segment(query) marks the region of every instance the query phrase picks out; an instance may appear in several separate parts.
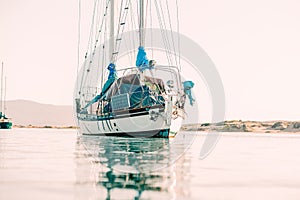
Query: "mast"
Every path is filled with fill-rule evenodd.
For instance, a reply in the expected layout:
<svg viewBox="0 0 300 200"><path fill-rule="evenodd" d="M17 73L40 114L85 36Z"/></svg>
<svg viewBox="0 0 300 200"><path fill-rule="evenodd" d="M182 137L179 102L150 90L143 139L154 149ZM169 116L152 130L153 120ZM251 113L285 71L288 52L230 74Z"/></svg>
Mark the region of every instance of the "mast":
<svg viewBox="0 0 300 200"><path fill-rule="evenodd" d="M7 82L7 78L5 75L4 83L5 87L4 85L4 94L3 109L3 113L5 116L6 108L6 94Z"/></svg>
<svg viewBox="0 0 300 200"><path fill-rule="evenodd" d="M113 58L114 48L114 5L115 0L110 0L111 4L110 2L110 35L109 42L110 40L109 47L109 55L111 60L109 61L112 63L114 62Z"/></svg>
<svg viewBox="0 0 300 200"><path fill-rule="evenodd" d="M144 27L145 29L144 24L144 0L140 0L139 15L139 44L140 46L144 46L145 42L144 33Z"/></svg>
<svg viewBox="0 0 300 200"><path fill-rule="evenodd" d="M2 105L3 99L3 63L2 61L1 75L1 95L0 99L1 97L0 102L0 110L2 116L3 103Z"/></svg>

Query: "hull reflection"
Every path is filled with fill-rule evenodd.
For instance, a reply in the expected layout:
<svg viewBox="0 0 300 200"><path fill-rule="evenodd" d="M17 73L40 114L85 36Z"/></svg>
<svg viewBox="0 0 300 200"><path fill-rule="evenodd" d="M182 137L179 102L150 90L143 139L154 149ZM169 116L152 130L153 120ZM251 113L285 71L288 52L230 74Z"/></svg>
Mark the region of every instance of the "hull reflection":
<svg viewBox="0 0 300 200"><path fill-rule="evenodd" d="M94 137L85 136L78 138L77 149L79 159L77 161L77 181L78 185L86 185L93 187L93 191L96 199L139 199L143 197L159 198L164 197L168 199L173 198L179 195L182 197L187 197L189 193L188 190L188 182L181 182L186 181L187 174L183 174L189 171L186 167L189 167L189 158L184 153L190 143L189 137L176 140L176 138L171 140L166 138L127 138L105 137ZM175 159L178 161L174 164Z"/></svg>

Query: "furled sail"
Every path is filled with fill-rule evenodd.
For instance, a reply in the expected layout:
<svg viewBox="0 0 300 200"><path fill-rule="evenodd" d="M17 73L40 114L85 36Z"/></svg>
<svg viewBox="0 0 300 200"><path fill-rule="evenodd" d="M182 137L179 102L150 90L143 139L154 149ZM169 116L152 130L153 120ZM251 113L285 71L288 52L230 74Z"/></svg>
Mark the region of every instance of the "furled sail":
<svg viewBox="0 0 300 200"><path fill-rule="evenodd" d="M137 59L136 60L136 64L137 68L141 71L143 71L147 69L151 69L151 66L149 65L149 61L146 54L145 50L143 46L140 46L138 49Z"/></svg>
<svg viewBox="0 0 300 200"><path fill-rule="evenodd" d="M112 63L111 62L107 68L109 71L108 79L105 83L100 94L96 96L83 108L84 110L96 102L104 98L107 91L115 81L116 80L118 79L117 74L115 67L115 64Z"/></svg>
<svg viewBox="0 0 300 200"><path fill-rule="evenodd" d="M184 93L188 96L190 103L190 105L194 105L193 104L195 100L192 96L191 90L194 86L194 83L191 81L186 81L184 82L183 83L184 89Z"/></svg>

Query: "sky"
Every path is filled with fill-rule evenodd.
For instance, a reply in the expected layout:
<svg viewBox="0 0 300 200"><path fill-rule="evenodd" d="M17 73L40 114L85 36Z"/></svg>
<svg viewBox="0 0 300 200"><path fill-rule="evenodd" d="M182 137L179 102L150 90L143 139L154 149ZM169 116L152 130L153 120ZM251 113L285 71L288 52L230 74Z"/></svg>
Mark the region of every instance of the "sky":
<svg viewBox="0 0 300 200"><path fill-rule="evenodd" d="M300 120L300 89L300 59L299 55L300 49L300 2L296 0L203 0L196 1L187 0L180 0L180 32L193 40L203 48L214 62L223 82L226 98L226 119L261 120L274 120L278 119L295 120ZM7 100L26 99L48 104L67 105L72 105L73 93L77 71L78 10L78 1L74 0L21 0L0 0L0 61L4 61L4 73L7 78ZM83 36L89 25L84 23L81 28ZM84 5L92 0L81 0L84 9ZM208 102L209 96L205 96L203 102ZM202 101L200 96L197 101Z"/></svg>

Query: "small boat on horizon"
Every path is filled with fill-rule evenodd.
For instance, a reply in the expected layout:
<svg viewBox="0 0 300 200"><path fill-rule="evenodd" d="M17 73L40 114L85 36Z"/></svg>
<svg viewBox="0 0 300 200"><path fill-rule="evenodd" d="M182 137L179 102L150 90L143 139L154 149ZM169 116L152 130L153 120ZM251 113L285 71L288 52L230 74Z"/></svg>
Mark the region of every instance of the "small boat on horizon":
<svg viewBox="0 0 300 200"><path fill-rule="evenodd" d="M6 115L1 112L0 113L0 129L11 129L12 127L12 122L11 118L7 118Z"/></svg>
<svg viewBox="0 0 300 200"><path fill-rule="evenodd" d="M12 119L7 117L5 114L6 108L6 79L5 77L5 82L4 97L3 94L3 61L2 63L1 80L1 88L0 105L0 129L11 129L12 127Z"/></svg>

